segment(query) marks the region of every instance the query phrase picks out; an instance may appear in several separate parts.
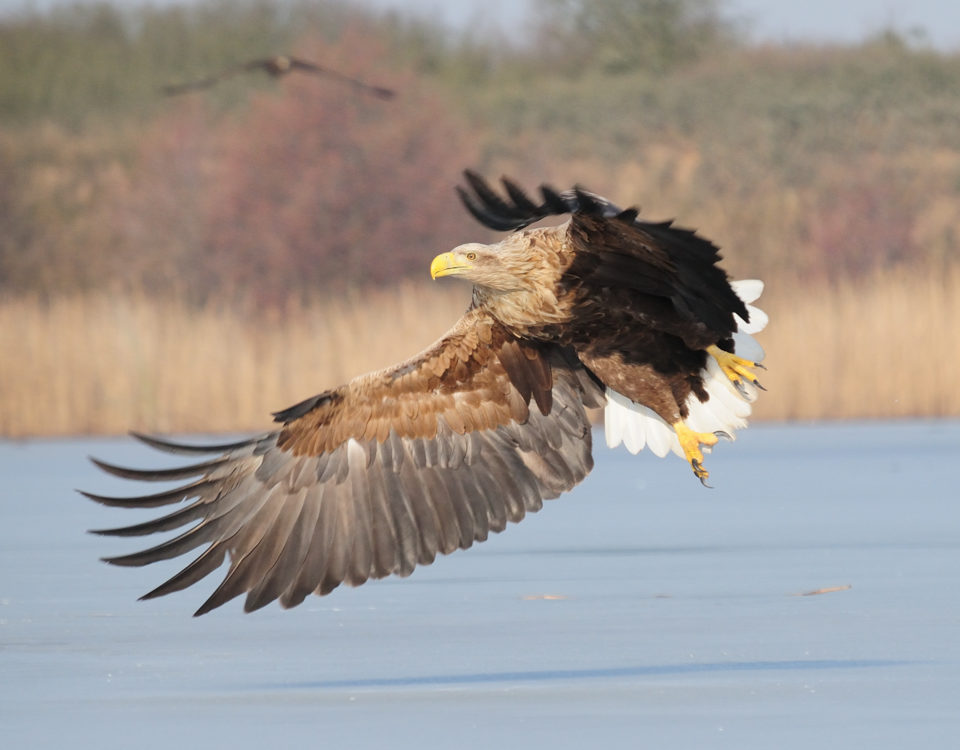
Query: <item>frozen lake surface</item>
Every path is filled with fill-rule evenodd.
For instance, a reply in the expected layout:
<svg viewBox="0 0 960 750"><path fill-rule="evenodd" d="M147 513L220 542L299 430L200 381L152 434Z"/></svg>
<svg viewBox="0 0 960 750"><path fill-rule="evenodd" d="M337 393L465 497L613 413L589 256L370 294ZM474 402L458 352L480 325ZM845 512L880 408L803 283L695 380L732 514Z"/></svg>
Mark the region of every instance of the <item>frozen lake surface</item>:
<svg viewBox="0 0 960 750"><path fill-rule="evenodd" d="M596 470L581 486L490 541L400 578L342 589L286 612L276 606L244 616L241 598L199 619L190 615L219 581L219 575L181 593L145 603L135 600L175 570L176 564L127 570L103 565L97 557L134 550L142 541L93 537L83 530L132 523L137 513L101 507L73 493L74 486L110 495L126 488L85 461L88 454L127 465L158 465L151 451L126 439L0 443L0 743L9 748L299 747L458 748L888 748L957 746L960 721L960 494L956 489L960 422L914 422L816 426L755 426L707 458L714 490L702 489L682 460L606 450L597 434ZM801 592L848 586L819 596Z"/></svg>

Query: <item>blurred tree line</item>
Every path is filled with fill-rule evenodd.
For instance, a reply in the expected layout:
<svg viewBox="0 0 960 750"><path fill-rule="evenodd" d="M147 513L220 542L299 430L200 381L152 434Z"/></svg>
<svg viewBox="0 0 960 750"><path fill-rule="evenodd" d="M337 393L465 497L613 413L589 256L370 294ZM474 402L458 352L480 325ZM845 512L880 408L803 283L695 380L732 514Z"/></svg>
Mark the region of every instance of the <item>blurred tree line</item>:
<svg viewBox="0 0 960 750"><path fill-rule="evenodd" d="M891 31L848 47L753 46L723 14L721 0L537 0L534 23L522 36L449 32L427 19L363 9L344 1L204 0L187 6L121 8L103 3L6 13L0 30L0 292L52 296L92 289L135 290L193 300L232 299L259 311L327 289L381 284L424 271L431 255L463 241L488 237L463 214L451 189L463 167L513 175L525 184L580 182L621 202L642 201L650 218L680 217L734 251L734 270L803 277L863 274L881 266L953 263L960 222L960 57L928 50ZM207 91L169 99L159 94L161 85L202 77L243 60L287 52L400 92L391 102L372 99L328 79L236 76Z"/></svg>

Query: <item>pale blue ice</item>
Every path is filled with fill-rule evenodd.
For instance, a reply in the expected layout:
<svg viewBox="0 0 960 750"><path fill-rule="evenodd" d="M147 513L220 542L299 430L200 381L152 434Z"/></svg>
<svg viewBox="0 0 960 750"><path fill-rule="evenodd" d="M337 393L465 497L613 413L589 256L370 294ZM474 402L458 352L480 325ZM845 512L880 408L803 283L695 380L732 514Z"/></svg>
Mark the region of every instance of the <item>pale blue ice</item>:
<svg viewBox="0 0 960 750"><path fill-rule="evenodd" d="M217 583L217 575L179 594L144 603L135 600L174 571L179 561L137 569L110 568L97 557L132 551L145 541L88 536L84 529L124 525L153 515L96 506L73 492L73 487L121 495L127 483L103 475L85 460L88 453L119 464L142 465L163 460L129 439L0 442L0 744L10 748L310 747L321 748L885 748L957 746L960 727L960 497L957 488L960 423L931 421L797 426L755 425L707 457L714 490L702 489L682 460L607 450L596 435L596 470L581 486L489 541L400 578L339 590L286 612L275 605L248 616L239 599L199 619L190 615ZM834 592L800 597L801 592L848 586Z"/></svg>

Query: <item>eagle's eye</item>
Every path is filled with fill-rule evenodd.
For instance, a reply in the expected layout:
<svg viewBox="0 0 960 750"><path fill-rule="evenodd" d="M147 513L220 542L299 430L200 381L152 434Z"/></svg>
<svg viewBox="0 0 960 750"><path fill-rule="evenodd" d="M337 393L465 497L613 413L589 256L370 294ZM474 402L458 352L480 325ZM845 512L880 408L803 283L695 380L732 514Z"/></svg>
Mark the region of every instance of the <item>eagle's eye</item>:
<svg viewBox="0 0 960 750"><path fill-rule="evenodd" d="M477 258L477 253L475 252L468 252L465 257L469 261L475 261Z"/></svg>

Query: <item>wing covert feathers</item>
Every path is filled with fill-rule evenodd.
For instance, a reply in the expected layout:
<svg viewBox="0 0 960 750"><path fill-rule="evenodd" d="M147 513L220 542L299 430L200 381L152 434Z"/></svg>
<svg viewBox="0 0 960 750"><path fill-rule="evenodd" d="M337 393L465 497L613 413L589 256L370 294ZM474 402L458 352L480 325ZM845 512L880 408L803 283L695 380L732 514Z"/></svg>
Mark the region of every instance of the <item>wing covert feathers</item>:
<svg viewBox="0 0 960 750"><path fill-rule="evenodd" d="M569 353L559 348L521 343L479 311L471 309L446 337L417 357L394 368L374 373L277 414L279 429L248 440L206 448L140 436L147 443L164 451L202 456L200 461L188 467L150 471L100 464L113 475L140 480L192 480L177 489L126 499L88 494L99 503L129 507L181 506L166 515L132 526L96 531L105 535L138 536L188 527L183 532L148 549L106 559L116 565L139 566L206 548L178 574L144 596L149 599L188 587L230 560L226 576L196 614L202 614L244 593L248 612L279 598L284 607L296 606L310 593L326 594L342 583L354 585L393 574L406 577L415 568L502 530L582 480L592 467L590 426L584 407L601 405L603 392Z"/></svg>

